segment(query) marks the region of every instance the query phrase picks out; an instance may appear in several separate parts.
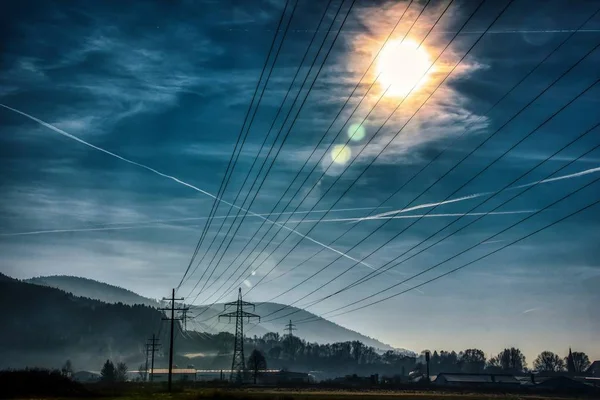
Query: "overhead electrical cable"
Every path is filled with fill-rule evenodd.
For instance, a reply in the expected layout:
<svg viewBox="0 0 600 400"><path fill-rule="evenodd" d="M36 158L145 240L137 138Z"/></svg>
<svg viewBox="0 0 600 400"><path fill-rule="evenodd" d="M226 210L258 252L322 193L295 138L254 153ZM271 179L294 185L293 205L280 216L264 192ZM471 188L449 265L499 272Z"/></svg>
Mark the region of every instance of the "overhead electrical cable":
<svg viewBox="0 0 600 400"><path fill-rule="evenodd" d="M397 137L402 130L412 119L437 90L441 86L460 63L483 36L481 36L469 49L461 59L450 71L441 83L430 94L426 99L392 139L388 143L388 145ZM379 153L341 195L332 206L333 207L344 197L362 176L374 163L387 147L386 145ZM399 108L403 103L404 99L406 99L418 84L415 84L409 93L396 107L367 143L357 155L355 161L367 147L377 134L389 120L391 117ZM298 246L300 242L297 242L283 257L280 261L275 264L261 279L259 283L267 276L288 256L292 253L294 249ZM435 63L450 45L459 33L457 33L448 43L433 62L428 70L432 68ZM466 21L462 24L461 29L465 27L468 22L472 19L483 3L482 1L479 5ZM343 175L343 173L336 178L336 179L322 196L321 199L330 191ZM504 7L504 8L492 23L490 26L492 26L508 7L511 4L512 0ZM323 219L325 215L315 222L318 222L306 233L308 234L314 229L315 229L319 221ZM280 246L279 245L269 254L273 254ZM307 198L311 191L309 191L302 201ZM317 206L319 202L315 202L313 208ZM359 261L362 261L364 266L364 257ZM366 120L366 116L361 123L362 124ZM258 269L264 262L263 262L255 269ZM344 171L345 172L349 169L349 165ZM316 185L310 190L312 191L316 186ZM369 113L374 109L373 107ZM301 219L297 225L302 221ZM424 75L428 72L426 71ZM326 170L324 174L328 171ZM351 249L345 251L353 250ZM369 268L374 269L374 267Z"/></svg>
<svg viewBox="0 0 600 400"><path fill-rule="evenodd" d="M578 99L589 91L599 83L600 79L599 78L564 105L554 112L540 124L521 139L510 147L498 157L457 189L450 194L447 198L451 197L475 179L486 171L499 160L540 129L553 119L572 104ZM368 257L404 232L422 218L421 216L414 222L410 224L377 249L365 257ZM332 280L322 285L289 305L292 305L314 293L323 287L332 282ZM520 113L523 109L506 123L501 126L496 132L502 129ZM285 309L285 307L283 307L263 317L265 318ZM336 279L352 268L356 266L356 264L347 269L342 273L337 275ZM496 192L496 194L501 192L515 182L512 182L504 188ZM577 62L576 66L591 53L589 53ZM557 82L553 82L553 84L545 89L542 93L543 94ZM436 206L429 210L426 214L438 207ZM376 272L380 271L383 267L380 267ZM390 263L388 261L384 266ZM541 95L535 96L540 98ZM531 217L531 213L527 218ZM572 66L568 71L573 68ZM517 180L521 178L520 176Z"/></svg>
<svg viewBox="0 0 600 400"><path fill-rule="evenodd" d="M233 151L230 158L224 175L219 188L217 195L214 200L209 214L209 218L206 222L200 238L189 263L180 282L177 287L179 289L183 283L188 273L201 246L208 229L212 217L216 211L219 198L222 196L231 176L231 174L228 179L228 174L231 167L236 162L239 155L235 156L238 147L241 142L243 147L243 131L251 111L263 77L269 63L270 58L277 39L279 30L283 22L290 0L287 0L278 23L276 31L267 54L267 56L253 94L252 99L247 111Z"/></svg>
<svg viewBox="0 0 600 400"><path fill-rule="evenodd" d="M373 213L378 208L380 208L400 192L405 187L417 177L457 142L475 124L480 121L494 109L530 76L564 45L575 33L580 32L585 25L600 12L600 7L573 31L567 36L549 53L532 69L515 84L500 98L478 118L466 126L464 130L451 141L434 157L422 167L395 191L382 201L379 206L373 209ZM323 250L322 248L310 257L279 275L263 283L267 284L292 272L306 263L321 253ZM346 235L359 226L359 222L351 225L350 228L344 231L328 244L331 245ZM467 118L473 115L471 113Z"/></svg>
<svg viewBox="0 0 600 400"><path fill-rule="evenodd" d="M336 314L329 317L335 317L369 307L398 296L442 278L462 269L494 254L526 239L573 216L600 203L599 199L553 222L505 245L499 248L451 270L447 272L401 292L394 294L359 307ZM550 208L586 188L599 181L600 177L553 202L524 219L481 241L477 244L429 268L402 281L404 283L436 268L446 262L461 255L474 248L496 237L510 229ZM343 307L344 308L365 300L365 298ZM379 294L389 290L391 286L377 293Z"/></svg>
<svg viewBox="0 0 600 400"><path fill-rule="evenodd" d="M328 149L326 149L321 158L313 167L313 168L306 177L304 181L298 188L296 192L292 197L284 209L287 209L287 207L299 192L302 187L306 181L311 175L317 167L328 152L330 148L334 145L335 141L332 141ZM336 139L342 132L343 128L349 121L354 113L358 108L370 90L378 79L378 76L371 84L369 88L361 100L357 105L340 130L336 136ZM257 269L261 267L271 254L272 254L282 245L289 236L288 234L277 246L255 269ZM314 189L317 185L317 183L316 182L308 192L305 195L300 202L296 206L295 210L297 210ZM427 2L409 29L408 34L425 9L425 8L429 2ZM377 103L373 107L369 113L370 114L375 108L379 102L383 97L391 85L383 92ZM337 179L319 200L312 208L314 209L318 203L329 191L333 187L337 181ZM279 233L280 229L279 229L268 243L265 244L265 245L259 254L268 246L273 239ZM242 275L246 273L249 268L251 267L258 257L258 254L250 263ZM326 174L329 169L339 155L333 159L326 171L323 172L322 176ZM365 263L355 259L353 260L357 261L370 268L373 268ZM440 16L436 22L437 23L441 17L445 12L448 8L447 6L444 11ZM299 241L294 247L288 254L299 245ZM368 118L368 114L363 120L362 124ZM283 224L285 225L289 220L289 217ZM349 138L345 145L347 145L351 138ZM225 294L230 290L231 289L226 289ZM260 240L255 247L256 248L260 242ZM299 225L300 221L296 224ZM448 6L452 3L450 2ZM249 291L253 290L251 288Z"/></svg>
<svg viewBox="0 0 600 400"><path fill-rule="evenodd" d="M255 179L254 180L242 203L242 208L251 209L255 199L265 180L263 180L256 192L250 204L246 208L246 202L258 180L277 142L301 92L305 85L319 56L321 51L327 40L328 35L326 34L314 58L310 69L307 73L285 118L280 129L275 138L268 153L264 158ZM267 139L274 127L276 122L284 107L287 99L299 75L303 65L310 52L313 43L317 35L317 30L311 40L301 60L284 98L276 114L258 153L259 155L265 146ZM203 293L206 286L229 248L234 238L248 214L244 214L241 221L238 225L221 256L215 265L210 276L205 282L199 293ZM239 209L217 250L208 264L209 269L223 245L240 214L241 210ZM234 201L236 203L240 193L241 193L258 159L257 156L252 164L239 192ZM341 1L336 13L331 22L331 26L334 24L343 6L343 1ZM323 23L332 0L330 0L325 9L319 23L319 27ZM278 151L276 155L272 160L267 172L268 173L271 169L279 153ZM215 281L216 281L224 274L222 273ZM218 233L224 225L222 223ZM282 143L279 148L281 149Z"/></svg>
<svg viewBox="0 0 600 400"><path fill-rule="evenodd" d="M303 170L304 166L306 166L308 162L318 147L322 141L327 135L327 134L335 122L335 121L337 118L341 113L345 106L348 102L352 96L353 94L360 84L360 83L362 80L366 75L371 66L379 54L379 52L375 57L371 63L372 64L368 67L367 68L361 79L357 84L355 88L350 95L338 113L330 125L325 134L322 138L318 145L315 148L311 154L307 159L303 166L298 172L295 178L291 180L293 181L292 182L288 188L285 193L291 188L295 180ZM386 42L387 42L393 33L400 22L404 14L408 9L408 7L407 7L402 15L396 24L396 25L392 30L390 33L390 34L386 40ZM299 186L297 192L296 190L296 194L293 195L290 200L293 199L298 192L306 181L306 178L305 181ZM252 250L246 258L240 265L238 268L238 269L242 266L245 261L254 250ZM319 163L318 161L315 165L315 166L307 176L307 179L310 175L314 170L318 164ZM420 16L425 8L424 7L421 11L421 12L417 18L413 23L413 25ZM276 208L283 198L283 196L278 203L277 203L273 209L273 210ZM377 79L375 79L375 80L371 85L368 91L367 92L368 94L368 92L373 85ZM220 288L214 293L216 294ZM264 236L263 234L263 239L266 234L266 231ZM452 3L452 0L448 5ZM443 11L445 12L445 10L449 7L445 7L447 8ZM325 154L327 151L327 150L323 153ZM296 211L298 208L299 207L296 207ZM357 106L354 111L356 111ZM262 240L262 238L258 241ZM257 247L256 245L254 249ZM245 271L241 274L245 273ZM220 286L224 286L224 284ZM427 5L426 3L425 7ZM288 206L284 207L287 208L287 207ZM354 259L353 259L354 261L356 260ZM339 137L339 132L338 135ZM410 7L410 4L409 5ZM439 21L439 18L438 19ZM412 26L411 27L412 29ZM409 30L410 32L410 29ZM384 44L385 46L385 43ZM382 47L383 49L383 46ZM381 52L381 49L380 50ZM365 95L366 97L366 94ZM364 97L363 98L364 100ZM359 104L360 106L360 103ZM332 144L333 146L333 143ZM258 231L257 232L258 234ZM235 272L234 273L235 275Z"/></svg>
<svg viewBox="0 0 600 400"><path fill-rule="evenodd" d="M273 212L281 202L287 193L291 188L321 144L327 136L333 125L355 92L366 75L381 51L394 32L412 3L412 0L411 0L398 20L396 24L388 36L369 66L368 66L363 75L354 88L320 140L297 173L286 190L272 210ZM254 251L258 245L265 237L270 230L267 230L258 241L256 246L252 249L234 272L229 279L240 269ZM308 174L304 181L300 184L298 189L295 194L291 196L291 200L295 197L300 189L315 169L308 173ZM242 250L238 254L232 262L232 265L246 249L250 242L249 240ZM264 224L261 224L252 238L256 236ZM223 283L216 291L215 293L219 291L224 285ZM248 270L247 269L240 275L242 275ZM222 296L216 300L217 302ZM284 209L288 207L285 205Z"/></svg>

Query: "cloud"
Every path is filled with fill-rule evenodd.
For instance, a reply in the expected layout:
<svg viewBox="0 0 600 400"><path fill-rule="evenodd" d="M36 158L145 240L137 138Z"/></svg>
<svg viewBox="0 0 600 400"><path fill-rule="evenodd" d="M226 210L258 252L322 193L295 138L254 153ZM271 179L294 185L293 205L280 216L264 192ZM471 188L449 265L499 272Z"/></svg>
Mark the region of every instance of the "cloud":
<svg viewBox="0 0 600 400"><path fill-rule="evenodd" d="M155 174L201 193L220 202L259 218L265 221L278 226L302 238L325 248L346 258L359 263L373 270L373 267L335 248L277 222L271 220L261 215L224 200L204 190L175 177L161 172L149 166L131 160L85 141L37 118L18 110L0 103L0 106L24 116L62 135L94 149L130 164L146 170Z"/></svg>
<svg viewBox="0 0 600 400"><path fill-rule="evenodd" d="M189 217L185 218L177 218L169 219L151 220L133 223L131 222L125 222L102 224L102 226L79 228L51 229L9 233L0 233L0 236L9 237L61 233L91 232L96 231L111 231L167 227L170 228L185 228L190 226L184 225L175 225L171 222L187 222L192 221L207 220L209 217ZM240 217L246 215L250 217L256 217L261 216L266 217L288 215L322 213L335 213L352 211L373 210L375 207L362 207L360 208L352 208L325 210L286 212L253 215L248 213L241 214ZM229 215L213 216L215 220L230 218L239 218L234 214ZM240 235L235 235L239 239L250 239L250 237L244 237ZM110 215L116 215L112 211ZM107 225L119 225L117 226L105 226Z"/></svg>

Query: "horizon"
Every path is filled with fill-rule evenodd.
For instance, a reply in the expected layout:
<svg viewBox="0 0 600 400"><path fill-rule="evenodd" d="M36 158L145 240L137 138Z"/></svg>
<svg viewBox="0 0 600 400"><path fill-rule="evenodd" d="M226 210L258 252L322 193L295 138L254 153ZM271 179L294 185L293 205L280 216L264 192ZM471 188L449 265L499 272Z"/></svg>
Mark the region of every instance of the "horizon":
<svg viewBox="0 0 600 400"><path fill-rule="evenodd" d="M118 286L155 300L170 295L172 288L189 304L235 301L240 286L247 302L275 302L296 307L397 348L430 350L479 348L489 356L511 347L521 348L530 365L540 352L576 348L599 361L600 303L600 253L598 249L600 156L598 108L600 71L600 18L596 1L559 2L446 0L422 1L344 1L317 2L276 0L245 2L184 1L176 6L156 1L115 5L103 2L42 4L28 0L4 6L0 71L0 222L0 272L19 279L51 275L74 275ZM291 317L283 310L265 318L284 325Z"/></svg>

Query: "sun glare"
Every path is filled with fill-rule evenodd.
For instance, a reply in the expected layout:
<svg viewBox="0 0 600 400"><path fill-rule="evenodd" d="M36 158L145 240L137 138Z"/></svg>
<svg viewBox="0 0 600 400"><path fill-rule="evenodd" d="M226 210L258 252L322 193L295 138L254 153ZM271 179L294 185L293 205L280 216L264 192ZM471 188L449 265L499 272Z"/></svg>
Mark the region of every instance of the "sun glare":
<svg viewBox="0 0 600 400"><path fill-rule="evenodd" d="M402 41L396 40L387 43L383 49L380 55L377 66L377 73L379 82L383 89L387 89L386 96L405 97L412 91L416 90L426 82L430 73L431 60L426 50L415 42L411 40L406 40Z"/></svg>

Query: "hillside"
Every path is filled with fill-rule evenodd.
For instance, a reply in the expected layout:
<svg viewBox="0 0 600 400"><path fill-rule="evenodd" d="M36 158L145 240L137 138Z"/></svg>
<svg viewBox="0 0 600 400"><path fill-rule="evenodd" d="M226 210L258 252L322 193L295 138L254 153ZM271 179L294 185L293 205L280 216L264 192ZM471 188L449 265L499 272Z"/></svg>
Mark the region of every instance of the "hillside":
<svg viewBox="0 0 600 400"><path fill-rule="evenodd" d="M261 336L269 332L282 332L284 324L290 319L295 320L301 320L309 318L316 318L316 321L298 326L297 336L311 342L316 342L321 344L357 340L362 342L366 345L381 350L390 350L392 347L377 340L318 317L310 312L293 307L289 307L277 316L293 312L297 312L288 318L268 322L263 322L259 325L247 324L246 333L250 336L256 335ZM111 303L121 303L130 305L141 304L157 307L158 303L153 300L143 297L129 290L93 280L84 278L68 276L50 276L29 279L25 282L61 289L72 294ZM206 311L207 306L192 306L191 314L196 315L203 313L200 318L188 322L187 329L210 333L226 332L230 327L225 319L215 325L215 318L203 323L207 318L222 312L223 304L216 304ZM284 306L283 304L273 303L259 303L256 308L256 314L261 315L266 315Z"/></svg>
<svg viewBox="0 0 600 400"><path fill-rule="evenodd" d="M258 325L254 323L245 323L245 334L250 337L255 335L260 337L269 332L283 332L284 325L290 320L303 320L309 318L317 318L315 322L299 325L294 334L307 341L323 344L358 340L366 345L381 350L392 350L392 347L377 340L351 330L319 317L307 311L290 306L283 311L275 315L283 315L293 312L297 312L289 317L267 322L262 322ZM187 324L188 329L215 334L222 331L231 331L231 326L226 318L219 321L211 316L217 315L223 311L223 304L216 304L212 307L202 306L194 306L191 312L195 315L202 314L197 320L201 321L192 320ZM255 313L259 315L266 315L282 308L284 304L272 303L257 303ZM398 350L407 351L402 349Z"/></svg>
<svg viewBox="0 0 600 400"><path fill-rule="evenodd" d="M120 304L109 304L83 297L78 297L58 289L23 282L1 275L0 280L0 306L2 310L0 337L0 369L9 367L14 368L29 366L44 367L58 367L69 357L77 367L98 368L106 358L136 362L143 359L143 344L150 333L158 329L161 323L161 314L158 310L142 305L131 306Z"/></svg>
<svg viewBox="0 0 600 400"><path fill-rule="evenodd" d="M25 282L43 286L53 287L73 294L74 295L102 301L106 303L120 303L128 305L132 305L141 304L153 307L160 305L157 301L143 297L132 291L126 289L90 279L80 277L68 276L44 276L25 280Z"/></svg>

